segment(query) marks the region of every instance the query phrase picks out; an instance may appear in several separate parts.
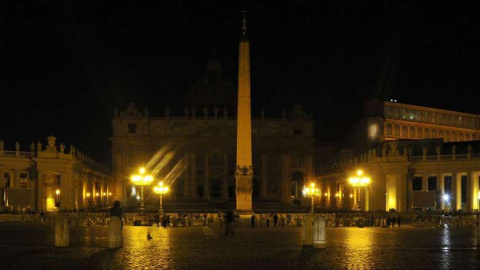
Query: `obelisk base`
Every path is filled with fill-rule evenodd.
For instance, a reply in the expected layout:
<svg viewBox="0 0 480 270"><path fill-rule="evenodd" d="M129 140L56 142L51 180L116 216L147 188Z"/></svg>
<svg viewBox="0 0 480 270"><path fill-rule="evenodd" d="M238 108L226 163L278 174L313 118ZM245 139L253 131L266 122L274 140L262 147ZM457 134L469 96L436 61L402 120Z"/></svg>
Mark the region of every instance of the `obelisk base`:
<svg viewBox="0 0 480 270"><path fill-rule="evenodd" d="M247 175L237 175L236 178L236 214L241 215L247 215L251 216L253 214L252 207L252 184L253 176Z"/></svg>

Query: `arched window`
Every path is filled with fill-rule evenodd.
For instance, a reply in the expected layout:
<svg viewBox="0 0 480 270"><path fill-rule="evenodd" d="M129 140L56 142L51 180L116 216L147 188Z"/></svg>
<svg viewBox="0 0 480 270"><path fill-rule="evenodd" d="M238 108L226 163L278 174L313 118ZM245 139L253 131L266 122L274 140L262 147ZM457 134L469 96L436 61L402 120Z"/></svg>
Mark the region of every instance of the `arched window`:
<svg viewBox="0 0 480 270"><path fill-rule="evenodd" d="M409 137L408 136L408 128L405 126L402 127L402 132L401 136L405 138Z"/></svg>
<svg viewBox="0 0 480 270"><path fill-rule="evenodd" d="M395 125L395 136L398 137L400 136L400 126L399 125Z"/></svg>
<svg viewBox="0 0 480 270"><path fill-rule="evenodd" d="M458 141L464 141L464 134L463 133L459 133L458 136Z"/></svg>
<svg viewBox="0 0 480 270"><path fill-rule="evenodd" d="M471 135L467 133L466 135L465 133L465 141L471 141Z"/></svg>
<svg viewBox="0 0 480 270"><path fill-rule="evenodd" d="M438 130L433 129L432 132L432 138L438 138L437 131Z"/></svg>
<svg viewBox="0 0 480 270"><path fill-rule="evenodd" d="M452 140L450 131L446 131L445 136L445 142L451 142Z"/></svg>
<svg viewBox="0 0 480 270"><path fill-rule="evenodd" d="M425 129L425 137L426 139L430 139L430 129L426 128L428 129Z"/></svg>
<svg viewBox="0 0 480 270"><path fill-rule="evenodd" d="M452 132L452 140L453 142L457 142L458 140L458 136L456 132Z"/></svg>
<svg viewBox="0 0 480 270"><path fill-rule="evenodd" d="M444 139L444 132L445 131L441 130L440 129L438 137Z"/></svg>
<svg viewBox="0 0 480 270"><path fill-rule="evenodd" d="M423 139L423 132L422 128L418 128L417 131L417 138L422 139Z"/></svg>
<svg viewBox="0 0 480 270"><path fill-rule="evenodd" d="M415 138L416 136L415 128L414 127L410 127L410 138Z"/></svg>
<svg viewBox="0 0 480 270"><path fill-rule="evenodd" d="M391 124L387 124L386 127L386 135L392 135L392 125Z"/></svg>

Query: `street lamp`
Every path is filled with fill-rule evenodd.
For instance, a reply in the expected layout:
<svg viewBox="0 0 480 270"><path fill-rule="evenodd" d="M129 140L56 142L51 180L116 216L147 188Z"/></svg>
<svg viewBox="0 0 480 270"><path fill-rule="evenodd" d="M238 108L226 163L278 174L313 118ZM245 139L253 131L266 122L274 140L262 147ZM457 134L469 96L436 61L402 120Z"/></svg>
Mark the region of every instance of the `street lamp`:
<svg viewBox="0 0 480 270"><path fill-rule="evenodd" d="M160 198L159 209L159 214L163 214L163 194L166 194L169 190L169 188L165 186L164 185L162 180L161 182L159 182L158 186L156 186L154 187L154 191L157 195L158 193Z"/></svg>
<svg viewBox="0 0 480 270"><path fill-rule="evenodd" d="M370 184L371 180L369 177L365 176L363 176L363 171L361 170L357 170L356 174L357 175L352 177L348 180L351 185L355 188L360 188L365 187ZM360 207L361 201L361 190L359 190L358 195L359 193L358 203L356 202L358 211L359 210L361 210L361 205Z"/></svg>
<svg viewBox="0 0 480 270"><path fill-rule="evenodd" d="M56 202L55 204L57 204L54 206L59 207L60 205L60 189L57 188L55 191L56 197Z"/></svg>
<svg viewBox="0 0 480 270"><path fill-rule="evenodd" d="M140 210L143 211L144 209L144 186L150 185L153 181L153 177L150 175L146 174L146 172L145 168L141 167L139 170L139 174L131 176L131 180L134 184L135 186L139 186L141 187L140 206Z"/></svg>
<svg viewBox="0 0 480 270"><path fill-rule="evenodd" d="M309 187L304 186L304 188L303 189L306 195L310 195L311 197L311 212L314 213L314 197L315 195L319 195L319 189L317 188L315 188L315 183L311 183Z"/></svg>

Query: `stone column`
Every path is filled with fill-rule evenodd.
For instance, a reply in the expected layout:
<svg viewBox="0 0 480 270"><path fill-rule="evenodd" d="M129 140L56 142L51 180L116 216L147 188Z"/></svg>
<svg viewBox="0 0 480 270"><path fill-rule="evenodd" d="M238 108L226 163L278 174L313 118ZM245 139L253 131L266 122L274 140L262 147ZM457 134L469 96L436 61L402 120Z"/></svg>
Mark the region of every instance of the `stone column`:
<svg viewBox="0 0 480 270"><path fill-rule="evenodd" d="M260 197L263 199L267 198L268 180L267 181L268 173L268 162L267 155L266 153L262 153L261 156L261 175L260 179L261 183L261 187L260 192L261 190Z"/></svg>
<svg viewBox="0 0 480 270"><path fill-rule="evenodd" d="M209 177L210 172L209 163L209 154L207 153L205 153L204 164L204 199L206 200L210 200L210 185L209 181L210 175Z"/></svg>
<svg viewBox="0 0 480 270"><path fill-rule="evenodd" d="M436 190L440 197L439 202L440 200L440 204L439 208L441 209L444 209L445 205L444 204L443 196L445 193L445 188L444 175L440 173L438 174L437 175L437 185Z"/></svg>
<svg viewBox="0 0 480 270"><path fill-rule="evenodd" d="M467 189L466 196L466 207L467 211L472 212L474 208L474 206L478 200L477 196L478 196L475 192L472 176L473 176L471 171L467 172L467 184L466 191Z"/></svg>
<svg viewBox="0 0 480 270"><path fill-rule="evenodd" d="M480 201L479 194L479 188L480 190L478 176L479 176L477 172L471 172L471 179L473 191L472 193L473 201L473 210L480 210L479 199Z"/></svg>
<svg viewBox="0 0 480 270"><path fill-rule="evenodd" d="M281 180L279 184L280 184L280 197L281 201L286 202L290 202L291 200L290 192L291 172L291 159L289 154L287 153L282 153L281 156Z"/></svg>
<svg viewBox="0 0 480 270"><path fill-rule="evenodd" d="M46 210L45 194L44 179L43 172L41 171L37 171L37 182L36 201L36 211L39 212Z"/></svg>
<svg viewBox="0 0 480 270"><path fill-rule="evenodd" d="M190 189L191 198L197 198L197 175L196 160L196 156L195 152L192 152L189 154L190 158L190 183L189 189Z"/></svg>
<svg viewBox="0 0 480 270"><path fill-rule="evenodd" d="M407 211L410 212L411 212L413 208L413 186L412 179L409 178L409 175L407 175L407 208L408 206Z"/></svg>
<svg viewBox="0 0 480 270"><path fill-rule="evenodd" d="M452 173L452 192L450 200L450 203L452 210L460 210L461 208L461 174L459 173Z"/></svg>
<svg viewBox="0 0 480 270"><path fill-rule="evenodd" d="M428 174L422 174L422 191L427 192L428 190Z"/></svg>

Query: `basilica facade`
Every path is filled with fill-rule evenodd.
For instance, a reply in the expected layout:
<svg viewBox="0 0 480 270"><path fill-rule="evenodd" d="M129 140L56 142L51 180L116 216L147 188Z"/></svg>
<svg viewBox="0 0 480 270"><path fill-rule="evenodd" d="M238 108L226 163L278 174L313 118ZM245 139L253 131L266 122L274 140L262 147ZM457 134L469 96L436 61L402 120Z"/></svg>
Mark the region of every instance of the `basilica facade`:
<svg viewBox="0 0 480 270"><path fill-rule="evenodd" d="M116 112L113 121L112 151L113 161L113 175L117 199L134 203L139 190L130 180L130 176L137 171L139 167L146 167L147 171L153 175L156 181L164 181L171 189L171 193L166 195L169 200L181 202L222 202L235 201L236 139L237 120L236 115L236 87L222 76L220 63L215 59L208 62L206 76L192 86L186 98L183 115L174 115L166 108L162 116L151 116L147 109L140 110L132 103L120 112ZM279 118L266 117L263 109L258 117L252 117L253 176L253 203L262 201L271 202L289 202L302 196L301 191L305 182L314 176L313 160L314 152L314 122L299 104L290 110L283 110ZM145 201L154 201L156 197L151 192L151 187L145 190Z"/></svg>

